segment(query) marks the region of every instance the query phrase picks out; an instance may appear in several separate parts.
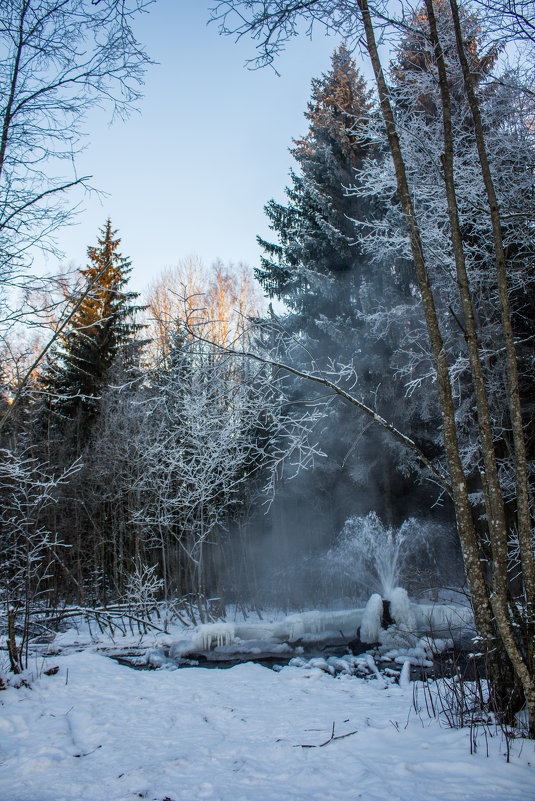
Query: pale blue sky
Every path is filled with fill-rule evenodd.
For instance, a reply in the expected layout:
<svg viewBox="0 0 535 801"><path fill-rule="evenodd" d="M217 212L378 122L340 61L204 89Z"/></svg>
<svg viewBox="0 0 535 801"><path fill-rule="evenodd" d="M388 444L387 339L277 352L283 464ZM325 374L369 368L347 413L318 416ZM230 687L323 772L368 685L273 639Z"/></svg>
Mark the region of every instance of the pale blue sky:
<svg viewBox="0 0 535 801"><path fill-rule="evenodd" d="M164 268L193 253L209 263L219 256L225 261L243 261L255 267L260 257L255 235L268 233L263 206L273 195L281 200L292 160L288 151L292 138L306 133L305 107L310 95L310 79L329 69L331 54L339 40L318 36L312 42L304 37L294 41L277 63L281 78L271 70L248 71L243 63L254 54L254 44L248 39L236 44L228 37L220 37L214 24L207 26L210 0L158 0L137 25L138 37L157 64L149 69L140 108L127 122L108 125L109 114L95 113L88 122L89 144L78 165L79 174L92 173L94 185L108 193L107 199L88 198L78 225L65 230L58 239L68 262L85 265L87 245L95 243L98 230L108 215L122 237L122 253L133 261L132 288L141 290Z"/></svg>

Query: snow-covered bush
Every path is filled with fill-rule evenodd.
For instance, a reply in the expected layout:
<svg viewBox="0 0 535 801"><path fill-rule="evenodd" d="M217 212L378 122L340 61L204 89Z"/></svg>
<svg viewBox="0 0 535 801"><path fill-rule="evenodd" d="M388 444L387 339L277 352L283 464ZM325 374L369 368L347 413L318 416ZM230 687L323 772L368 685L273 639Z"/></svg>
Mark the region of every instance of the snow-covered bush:
<svg viewBox="0 0 535 801"><path fill-rule="evenodd" d="M148 620L156 607L158 599L164 584L163 580L157 576L157 565L149 566L144 563L140 560L136 560L134 564L134 570L128 577L126 585L125 599L129 606L135 614L143 620Z"/></svg>

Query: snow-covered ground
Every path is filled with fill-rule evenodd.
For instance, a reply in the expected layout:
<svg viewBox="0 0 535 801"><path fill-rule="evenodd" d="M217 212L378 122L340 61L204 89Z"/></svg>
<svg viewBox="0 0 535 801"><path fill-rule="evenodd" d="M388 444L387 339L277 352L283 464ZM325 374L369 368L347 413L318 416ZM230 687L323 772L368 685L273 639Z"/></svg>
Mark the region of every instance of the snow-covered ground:
<svg viewBox="0 0 535 801"><path fill-rule="evenodd" d="M173 801L332 801L496 801L529 801L535 798L535 742L515 741L510 764L504 759L505 744L499 735L486 739L480 732L477 753L470 755L468 730L452 730L413 708L413 686L341 674L335 678L312 666L288 666L276 672L249 662L226 670L190 668L175 670L135 671L89 649L48 659L46 667L57 664L60 672L53 676L42 676L29 687L10 688L0 693L0 801Z"/></svg>

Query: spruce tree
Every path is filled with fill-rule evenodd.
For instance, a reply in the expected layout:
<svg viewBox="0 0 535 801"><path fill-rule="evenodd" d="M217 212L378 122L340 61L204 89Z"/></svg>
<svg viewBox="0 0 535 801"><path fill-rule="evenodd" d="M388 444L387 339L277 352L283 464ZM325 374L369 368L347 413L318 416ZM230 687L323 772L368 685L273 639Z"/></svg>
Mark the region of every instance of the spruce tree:
<svg viewBox="0 0 535 801"><path fill-rule="evenodd" d="M125 352L140 327L134 320L135 313L141 308L135 303L138 294L125 289L131 269L131 262L122 256L119 250L120 241L109 218L100 232L96 246L88 247L88 265L79 272L83 278L82 292L89 290L73 319L72 328L57 351L44 376L45 388L49 396L49 404L55 415L75 422L78 445L84 444L99 409L100 397L110 369L120 351Z"/></svg>
<svg viewBox="0 0 535 801"><path fill-rule="evenodd" d="M305 116L310 125L307 135L294 141L292 152L299 169L290 173L291 185L286 191L288 203L284 205L271 200L265 208L272 229L277 233L278 242L274 244L258 238L265 252L256 276L270 296L282 299L293 312L303 317L302 325L306 328L317 311L325 315L325 278L350 274L361 257L355 242L353 220L366 216L362 200L347 194L347 189L354 181L354 172L362 163L367 151L367 145L358 134L358 124L370 114L370 94L346 46L342 44L333 54L331 71L312 81L312 96Z"/></svg>

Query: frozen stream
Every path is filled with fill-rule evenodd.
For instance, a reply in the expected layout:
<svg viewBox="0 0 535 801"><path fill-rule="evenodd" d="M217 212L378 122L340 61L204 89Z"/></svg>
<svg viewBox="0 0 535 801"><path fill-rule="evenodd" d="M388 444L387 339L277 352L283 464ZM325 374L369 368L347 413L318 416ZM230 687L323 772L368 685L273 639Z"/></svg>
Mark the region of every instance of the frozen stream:
<svg viewBox="0 0 535 801"><path fill-rule="evenodd" d="M416 666L431 667L433 655L453 645L466 645L473 634L473 620L470 608L456 604L410 604L405 592L400 591L397 606L395 593L392 602L394 624L385 629L381 627L382 599L373 595L365 608L340 611L312 611L290 615L276 622L220 622L200 625L190 634L186 629L180 639L172 639L130 661L137 667L185 667L190 666L229 667L241 662L252 661L271 667L287 664L314 664L332 673L353 672L363 665L369 673L369 659L358 655L379 643L379 654L385 662L396 662L401 666L407 661Z"/></svg>

